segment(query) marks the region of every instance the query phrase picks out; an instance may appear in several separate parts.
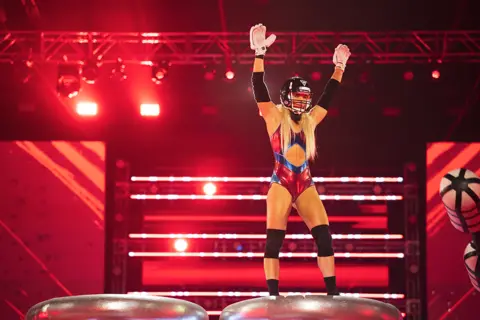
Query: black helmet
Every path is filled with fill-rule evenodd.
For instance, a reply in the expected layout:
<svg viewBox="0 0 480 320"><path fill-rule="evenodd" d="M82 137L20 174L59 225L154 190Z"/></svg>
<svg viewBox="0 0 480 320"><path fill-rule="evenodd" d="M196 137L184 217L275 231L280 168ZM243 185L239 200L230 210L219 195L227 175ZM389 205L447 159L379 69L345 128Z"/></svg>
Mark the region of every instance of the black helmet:
<svg viewBox="0 0 480 320"><path fill-rule="evenodd" d="M288 79L282 87L281 92L280 99L283 106L293 112L293 113L300 114L311 111L312 97L312 93L308 83L306 80L300 77L294 77L289 79ZM303 99L295 99L293 94L303 96Z"/></svg>

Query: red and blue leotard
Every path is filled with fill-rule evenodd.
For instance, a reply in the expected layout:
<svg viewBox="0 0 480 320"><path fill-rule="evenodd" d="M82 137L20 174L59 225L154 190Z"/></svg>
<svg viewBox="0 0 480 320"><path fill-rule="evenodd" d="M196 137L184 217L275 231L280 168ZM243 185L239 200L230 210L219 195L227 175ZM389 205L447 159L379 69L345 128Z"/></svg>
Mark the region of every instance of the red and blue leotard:
<svg viewBox="0 0 480 320"><path fill-rule="evenodd" d="M276 130L271 137L271 144L275 160L274 172L271 178L271 183L278 183L288 190L292 197L292 201L295 202L301 193L314 184L310 171L308 163L308 159L306 159L302 165L296 166L289 162L283 153L281 145L281 124ZM304 132L294 133L292 130L292 138L288 149L297 143L306 152L306 140Z"/></svg>

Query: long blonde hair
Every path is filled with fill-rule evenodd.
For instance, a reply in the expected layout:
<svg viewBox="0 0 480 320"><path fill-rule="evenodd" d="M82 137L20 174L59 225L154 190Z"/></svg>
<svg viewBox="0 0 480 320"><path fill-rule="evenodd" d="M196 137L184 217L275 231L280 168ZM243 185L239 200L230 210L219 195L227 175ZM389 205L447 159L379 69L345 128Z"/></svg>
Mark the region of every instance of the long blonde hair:
<svg viewBox="0 0 480 320"><path fill-rule="evenodd" d="M306 158L309 160L313 160L316 155L315 126L314 121L309 113L302 114L300 122L299 122L301 129L304 133L306 140ZM285 155L291 142L292 137L293 123L292 119L290 117L290 111L281 106L278 106L282 114L281 123L281 134L282 138L281 145L284 156Z"/></svg>

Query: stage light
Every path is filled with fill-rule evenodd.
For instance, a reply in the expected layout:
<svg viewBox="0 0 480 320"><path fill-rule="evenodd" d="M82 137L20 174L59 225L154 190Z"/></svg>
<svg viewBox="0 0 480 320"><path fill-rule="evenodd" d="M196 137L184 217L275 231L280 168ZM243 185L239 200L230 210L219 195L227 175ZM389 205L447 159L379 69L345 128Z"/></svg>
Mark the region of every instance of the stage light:
<svg viewBox="0 0 480 320"><path fill-rule="evenodd" d="M215 182L261 182L270 183L272 177L202 177L180 176L132 176L130 181L143 182ZM403 183L403 177L384 177L378 176L380 177L313 177L313 182L342 183Z"/></svg>
<svg viewBox="0 0 480 320"><path fill-rule="evenodd" d="M234 79L235 75L235 73L233 71L229 70L225 73L225 78L229 80L230 80Z"/></svg>
<svg viewBox="0 0 480 320"><path fill-rule="evenodd" d="M121 58L117 58L117 61L115 66L112 70L111 72L111 76L109 76L113 79L116 79L120 81L125 80L127 77L125 70L126 67Z"/></svg>
<svg viewBox="0 0 480 320"><path fill-rule="evenodd" d="M98 112L98 107L96 103L88 102L78 102L76 106L76 112L78 115L87 117L96 116Z"/></svg>
<svg viewBox="0 0 480 320"><path fill-rule="evenodd" d="M153 64L152 69L152 73L151 77L153 82L157 84L160 84L162 80L163 80L167 77L169 69L171 65L168 61L163 61L157 64Z"/></svg>
<svg viewBox="0 0 480 320"><path fill-rule="evenodd" d="M138 234L133 233L129 234L129 238L136 239L227 239L231 240L244 239L250 240L261 239L266 239L266 234L237 234L231 233L207 234L203 233L193 234L175 234L171 233L165 234L148 234L144 233ZM332 239L347 240L399 240L405 238L400 234L332 234ZM284 239L299 240L312 239L312 234L287 234ZM236 247L237 242L235 242Z"/></svg>
<svg viewBox="0 0 480 320"><path fill-rule="evenodd" d="M132 194L129 199L140 200L266 200L266 195L256 195L247 194L243 195L215 195L181 194ZM350 201L398 201L403 200L403 195L383 195L379 196L373 195L318 195L321 200Z"/></svg>
<svg viewBox="0 0 480 320"><path fill-rule="evenodd" d="M16 61L13 63L14 67L14 72L15 80L19 81L20 83L25 84L29 82L33 75L32 69L34 65L34 62L29 58L26 60L20 60Z"/></svg>
<svg viewBox="0 0 480 320"><path fill-rule="evenodd" d="M163 78L165 77L167 72L165 71L167 70L161 69L159 70L157 70L155 74L155 78L159 80L165 79Z"/></svg>
<svg viewBox="0 0 480 320"><path fill-rule="evenodd" d="M322 76L321 72L316 71L311 73L311 78L313 81L317 81L321 80L321 76Z"/></svg>
<svg viewBox="0 0 480 320"><path fill-rule="evenodd" d="M184 239L176 239L174 243L174 247L177 252L183 252L187 250L188 246L188 242Z"/></svg>
<svg viewBox="0 0 480 320"><path fill-rule="evenodd" d="M67 63L58 65L57 84L56 88L58 94L63 97L72 98L78 95L81 88L80 79L81 81L80 73L78 65L74 64L68 64Z"/></svg>
<svg viewBox="0 0 480 320"><path fill-rule="evenodd" d="M254 297L269 296L269 292L250 292L246 291L240 292L239 291L233 292L211 291L213 292L205 291L180 291L182 292L168 291L164 292L158 291L152 292L128 292L127 294L133 295L144 294L159 296L175 297L179 296L212 297L226 296L245 297ZM364 298L377 299L405 299L405 294L399 293L343 293L343 292L339 294L342 296L348 296ZM283 292L280 294L285 296L290 295L298 294L302 295L311 295L316 296L325 295L328 293L310 292Z"/></svg>
<svg viewBox="0 0 480 320"><path fill-rule="evenodd" d="M216 76L216 72L215 68L212 67L208 65L204 65L203 68L205 69L204 78L205 80L210 81L214 80L215 76Z"/></svg>
<svg viewBox="0 0 480 320"><path fill-rule="evenodd" d="M216 72L215 74L215 71L211 71L213 72L205 72L204 77L205 80L210 81L214 80Z"/></svg>
<svg viewBox="0 0 480 320"><path fill-rule="evenodd" d="M440 71L436 70L434 70L431 75L433 79L439 79L440 77Z"/></svg>
<svg viewBox="0 0 480 320"><path fill-rule="evenodd" d="M216 193L217 189L215 185L215 184L209 182L204 185L203 188L204 193L208 196L212 196Z"/></svg>
<svg viewBox="0 0 480 320"><path fill-rule="evenodd" d="M96 81L98 77L99 73L99 68L101 64L101 62L96 58L91 58L84 62L83 67L82 65L81 72L82 78L86 83L90 84L94 84Z"/></svg>
<svg viewBox="0 0 480 320"><path fill-rule="evenodd" d="M140 112L141 116L146 117L154 117L159 116L160 112L160 108L159 104L141 104L140 107Z"/></svg>
<svg viewBox="0 0 480 320"><path fill-rule="evenodd" d="M128 253L129 257L190 257L213 258L264 258L264 252L187 252L176 253L174 252L132 252L134 251ZM400 252L391 252L387 253L379 252L370 252L366 253L360 252L335 252L334 256L337 258L353 259L357 258L372 259L404 259L404 253ZM317 258L318 253L316 252L311 253L303 252L292 252L282 253L282 252L278 255L283 258Z"/></svg>
<svg viewBox="0 0 480 320"><path fill-rule="evenodd" d="M404 80L409 81L413 80L414 76L413 72L411 71L406 71L403 76Z"/></svg>

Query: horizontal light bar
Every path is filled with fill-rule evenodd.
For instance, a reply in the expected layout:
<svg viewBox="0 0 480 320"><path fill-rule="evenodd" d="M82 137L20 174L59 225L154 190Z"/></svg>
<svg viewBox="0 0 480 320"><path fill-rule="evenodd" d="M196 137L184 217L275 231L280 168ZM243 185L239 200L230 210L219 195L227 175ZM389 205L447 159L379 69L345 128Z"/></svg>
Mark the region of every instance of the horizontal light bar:
<svg viewBox="0 0 480 320"><path fill-rule="evenodd" d="M159 116L160 112L160 105L158 104L141 104L140 107L140 112L141 116L148 117L154 117Z"/></svg>
<svg viewBox="0 0 480 320"><path fill-rule="evenodd" d="M255 292L221 291L166 291L164 292L130 292L127 294L138 295L147 295L171 297L256 297L269 296L269 292ZM377 293L340 293L340 295L344 296L360 298L381 299L405 299L405 294ZM326 295L326 293L297 292L283 292L279 295L288 296L292 296L301 295L305 296L310 295L317 296L322 295Z"/></svg>
<svg viewBox="0 0 480 320"><path fill-rule="evenodd" d="M207 257L207 258L211 257L216 258L220 257L237 258L263 258L265 253L241 252L130 252L127 254L131 257ZM404 258L404 253L348 253L350 252L342 253L335 252L335 257L340 258ZM314 253L280 253L280 257L289 258L316 258L318 253Z"/></svg>
<svg viewBox="0 0 480 320"><path fill-rule="evenodd" d="M271 177L191 177L185 176L181 177L167 176L132 176L130 181L137 182L270 182ZM349 182L366 183L370 182L383 183L399 183L403 182L403 177L313 177L313 182L342 182L346 183Z"/></svg>
<svg viewBox="0 0 480 320"><path fill-rule="evenodd" d="M139 200L265 200L267 195L189 195L167 194L166 195L160 194L133 194L129 198ZM379 196L373 195L320 195L320 200L341 200L364 201L395 201L402 200L404 196L394 195Z"/></svg>
<svg viewBox="0 0 480 320"><path fill-rule="evenodd" d="M96 116L98 112L98 106L96 103L90 102L78 102L76 106L76 111L78 115L83 116Z"/></svg>
<svg viewBox="0 0 480 320"><path fill-rule="evenodd" d="M222 311L207 311L207 314L213 316L217 316L221 315ZM407 314L403 312L401 313L402 317L405 317L406 315Z"/></svg>
<svg viewBox="0 0 480 320"><path fill-rule="evenodd" d="M266 239L266 234L151 234L141 233L137 234L133 233L129 234L129 238L136 239L246 239L250 240L259 239ZM332 234L332 239L352 239L375 240L403 239L403 235L399 234ZM284 237L287 239L312 239L311 234L291 234Z"/></svg>

